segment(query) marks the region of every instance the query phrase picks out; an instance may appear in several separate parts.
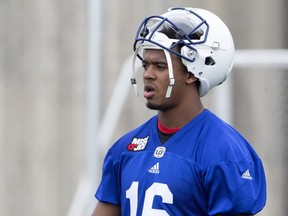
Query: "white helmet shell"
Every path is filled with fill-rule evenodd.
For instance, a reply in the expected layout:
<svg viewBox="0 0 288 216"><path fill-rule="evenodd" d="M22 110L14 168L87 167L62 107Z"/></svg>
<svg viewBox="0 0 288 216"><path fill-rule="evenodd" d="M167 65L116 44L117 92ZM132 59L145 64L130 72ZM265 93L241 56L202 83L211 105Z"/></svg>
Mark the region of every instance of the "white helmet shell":
<svg viewBox="0 0 288 216"><path fill-rule="evenodd" d="M224 82L229 75L232 69L235 51L233 39L229 30L219 17L212 13L206 10L200 9L190 9L205 19L209 26L209 32L206 39L205 43L200 44L196 44L193 46L197 51L196 57L194 62L190 62L183 58L182 59L183 64L187 67L188 71L194 74L200 81L200 87L199 92L200 96L206 95L209 90L214 87ZM181 54L188 57L194 51L185 46L181 50Z"/></svg>
<svg viewBox="0 0 288 216"><path fill-rule="evenodd" d="M235 50L233 39L229 30L222 20L214 14L204 9L192 8L172 8L160 16L150 16L143 21L138 30L136 36L134 46L135 55L142 59L141 52L139 53L138 51L148 46L164 50L179 56L189 72L193 73L200 80L199 94L201 97L206 95L209 90L225 81L232 69ZM179 53L175 47L181 46L181 50ZM171 74L169 71L171 80Z"/></svg>

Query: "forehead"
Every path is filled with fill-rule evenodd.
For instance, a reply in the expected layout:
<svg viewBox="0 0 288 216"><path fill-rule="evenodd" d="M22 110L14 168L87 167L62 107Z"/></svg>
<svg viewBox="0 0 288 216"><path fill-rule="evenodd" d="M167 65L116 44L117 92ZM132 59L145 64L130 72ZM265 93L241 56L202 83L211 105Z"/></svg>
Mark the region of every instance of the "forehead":
<svg viewBox="0 0 288 216"><path fill-rule="evenodd" d="M165 54L163 50L161 49L150 49L148 48L143 50L143 61L147 61L145 62L152 61L164 63L167 63L167 59ZM182 65L182 63L181 58L174 54L170 52L169 53L169 59L170 57L173 63L173 64Z"/></svg>
<svg viewBox="0 0 288 216"><path fill-rule="evenodd" d="M154 59L152 60L159 60L166 61L166 57L164 51L160 49L144 49L143 52L143 60L145 61Z"/></svg>

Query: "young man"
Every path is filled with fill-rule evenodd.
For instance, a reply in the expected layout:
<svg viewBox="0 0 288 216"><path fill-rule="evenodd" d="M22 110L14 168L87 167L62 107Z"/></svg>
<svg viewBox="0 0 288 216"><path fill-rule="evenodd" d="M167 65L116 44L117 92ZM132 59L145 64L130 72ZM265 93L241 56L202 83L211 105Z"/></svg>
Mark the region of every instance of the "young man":
<svg viewBox="0 0 288 216"><path fill-rule="evenodd" d="M92 216L155 216L164 216L168 215L179 216L236 215L254 215L264 207L266 200L266 186L264 170L260 158L244 138L233 128L224 122L202 106L201 97L207 94L208 90L222 83L230 73L233 64L234 46L230 32L223 22L215 15L203 9L185 8L172 8L160 16L152 16L145 19L139 27L134 44L135 55L141 59L143 67L144 93L148 108L158 110L158 114L137 128L128 133L118 140L109 150L104 161L102 179L99 187L95 195L98 202ZM134 74L131 80L136 89L137 83Z"/></svg>

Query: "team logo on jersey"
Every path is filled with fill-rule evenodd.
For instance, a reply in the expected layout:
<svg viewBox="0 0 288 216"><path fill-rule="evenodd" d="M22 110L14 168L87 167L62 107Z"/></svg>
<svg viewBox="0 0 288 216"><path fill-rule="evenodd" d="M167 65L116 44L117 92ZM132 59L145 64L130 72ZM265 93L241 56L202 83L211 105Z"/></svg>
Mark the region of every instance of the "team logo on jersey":
<svg viewBox="0 0 288 216"><path fill-rule="evenodd" d="M159 174L160 172L159 166L159 162L158 162L147 171L150 173L155 174Z"/></svg>
<svg viewBox="0 0 288 216"><path fill-rule="evenodd" d="M133 138L132 142L129 145L128 143L127 149L130 151L140 151L145 149L148 142L149 136L145 137L147 138Z"/></svg>
<svg viewBox="0 0 288 216"><path fill-rule="evenodd" d="M162 146L158 147L157 147L154 152L154 157L158 158L162 158L163 157L166 150L166 148Z"/></svg>
<svg viewBox="0 0 288 216"><path fill-rule="evenodd" d="M254 180L253 179L250 174L249 169L247 169L241 176L241 178L250 180Z"/></svg>

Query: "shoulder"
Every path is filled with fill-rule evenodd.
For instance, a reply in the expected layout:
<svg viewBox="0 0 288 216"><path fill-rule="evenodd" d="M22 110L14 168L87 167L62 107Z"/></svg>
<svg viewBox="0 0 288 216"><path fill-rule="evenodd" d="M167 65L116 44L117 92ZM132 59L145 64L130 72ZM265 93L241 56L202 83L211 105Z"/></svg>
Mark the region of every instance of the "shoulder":
<svg viewBox="0 0 288 216"><path fill-rule="evenodd" d="M255 213L262 209L265 204L266 196L266 183L264 169L261 160L249 142L234 128L220 119L212 113L208 113L205 119L202 123L201 137L198 142L198 161L202 169L204 188L210 201L210 212L217 211L228 212L240 212ZM233 198L234 202L230 202Z"/></svg>
<svg viewBox="0 0 288 216"><path fill-rule="evenodd" d="M217 163L233 161L252 161L260 159L250 144L235 128L228 124L211 112L206 115L206 119L203 124L203 128L200 140L201 140L202 154L202 158L203 156L207 165Z"/></svg>

